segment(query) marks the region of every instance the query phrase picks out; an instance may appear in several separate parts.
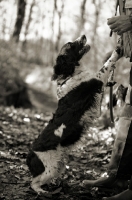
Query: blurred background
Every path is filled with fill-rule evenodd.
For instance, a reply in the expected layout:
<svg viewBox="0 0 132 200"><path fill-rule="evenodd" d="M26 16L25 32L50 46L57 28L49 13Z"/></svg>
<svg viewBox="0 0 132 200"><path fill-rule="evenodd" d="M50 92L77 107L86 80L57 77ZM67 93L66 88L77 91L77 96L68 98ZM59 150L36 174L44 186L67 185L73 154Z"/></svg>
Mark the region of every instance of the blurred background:
<svg viewBox="0 0 132 200"><path fill-rule="evenodd" d="M116 33L110 37L110 30L107 24L107 19L115 15L115 0L0 0L0 140L0 173L1 177L0 186L0 199L20 199L50 199L43 196L39 198L29 187L30 176L25 161L28 150L32 142L44 128L52 117L52 113L54 113L57 106L56 87L56 83L50 80L52 75L57 56L63 44L74 40L84 33L87 37L88 42L91 46L91 50L84 56L83 65L90 71L94 73L102 67L105 54L115 48L117 40ZM71 183L68 187L64 184L60 184L49 191L53 191L54 199L99 199L99 197L108 196L112 195L111 190L102 193L96 188L89 191L85 191L81 188L79 183L86 179L96 179L101 176L107 175L106 171L107 165L110 161L111 153L116 134L115 125L118 119L120 108L113 107L115 124L110 121L110 113L107 102L109 101L109 88L107 88L102 105L102 115L87 132L77 149L70 153L70 162L67 167L65 178L65 182ZM117 62L117 68L115 74L115 79L118 83L115 87L121 83L127 87L130 67L129 59L123 58ZM64 192L60 189L64 188Z"/></svg>
<svg viewBox="0 0 132 200"><path fill-rule="evenodd" d="M104 0L35 0L0 0L0 92L0 105L20 107L29 108L33 106L40 109L51 111L55 109L57 104L56 93L56 83L52 82L51 79L53 68L58 53L62 45L67 42L72 41L82 34L85 34L91 47L90 51L83 60L83 64L92 72L96 72L102 65L102 61L106 53L115 48L117 37L114 33L112 37L109 37L110 30L107 24L107 19L115 15L115 0L108 1ZM118 65L115 78L118 83L122 82L123 84L127 85L128 79L128 75L130 67L129 60L123 58L118 63Z"/></svg>

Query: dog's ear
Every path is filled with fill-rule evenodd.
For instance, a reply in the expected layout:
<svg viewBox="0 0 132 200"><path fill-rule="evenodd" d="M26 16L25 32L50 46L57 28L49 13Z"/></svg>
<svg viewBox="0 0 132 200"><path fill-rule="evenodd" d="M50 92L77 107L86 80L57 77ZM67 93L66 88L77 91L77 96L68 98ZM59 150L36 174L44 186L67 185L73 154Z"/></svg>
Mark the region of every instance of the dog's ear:
<svg viewBox="0 0 132 200"><path fill-rule="evenodd" d="M62 75L63 80L64 79L68 77L68 76L72 76L72 74L73 74L75 69L75 65L71 63L69 64L71 65L69 65L65 63L66 64L62 63L64 64L58 64L54 66L54 73L52 77L52 80L56 80L58 77L58 76Z"/></svg>
<svg viewBox="0 0 132 200"><path fill-rule="evenodd" d="M75 66L79 66L79 63L76 61L72 62L74 61L71 62L70 58L68 61L68 57L65 55L59 55L57 58L56 63L57 63L54 67L54 73L52 77L52 80L56 80L58 77L58 76L62 75L62 79L63 77L64 79L68 77L68 76L72 76L73 72L74 74Z"/></svg>
<svg viewBox="0 0 132 200"><path fill-rule="evenodd" d="M64 62L65 58L64 60L64 55L59 55L56 60L56 64L57 63L54 67L54 72L51 78L51 80L56 80L57 79L60 74L61 76L61 71L62 65L64 65L65 60Z"/></svg>
<svg viewBox="0 0 132 200"><path fill-rule="evenodd" d="M61 65L58 65L58 64L54 66L54 70L51 80L56 80L61 73L60 70L61 69Z"/></svg>

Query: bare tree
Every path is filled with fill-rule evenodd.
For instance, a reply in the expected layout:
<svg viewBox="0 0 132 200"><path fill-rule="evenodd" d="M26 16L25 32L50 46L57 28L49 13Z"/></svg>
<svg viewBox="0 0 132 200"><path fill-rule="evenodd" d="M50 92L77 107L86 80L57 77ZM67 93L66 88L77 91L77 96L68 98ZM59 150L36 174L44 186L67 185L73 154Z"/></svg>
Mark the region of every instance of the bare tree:
<svg viewBox="0 0 132 200"><path fill-rule="evenodd" d="M19 0L18 3L18 8L16 21L14 30L12 38L13 37L17 43L18 41L19 43L19 39L21 31L21 30L23 23L23 22L25 15L26 4L26 0Z"/></svg>
<svg viewBox="0 0 132 200"><path fill-rule="evenodd" d="M53 40L54 36L54 22L55 14L57 7L56 3L57 5L57 0L54 0L53 12L52 17L51 25L52 31L52 36L50 37L52 37L50 41L50 49L52 53L51 59L51 63L53 66L54 60L54 48L55 48Z"/></svg>
<svg viewBox="0 0 132 200"><path fill-rule="evenodd" d="M86 4L87 0L83 0L82 4L81 5L81 30L85 29L84 28L85 20L85 14Z"/></svg>
<svg viewBox="0 0 132 200"><path fill-rule="evenodd" d="M80 12L76 22L77 26L77 30L74 37L77 38L81 33L82 32L84 31L84 27L86 20L85 16L86 6L87 0L82 0L81 4L80 5Z"/></svg>
<svg viewBox="0 0 132 200"><path fill-rule="evenodd" d="M93 62L94 66L96 66L98 61L97 55L98 55L96 43L97 39L97 31L99 20L100 11L102 3L101 5L101 1L98 2L97 0L93 0L93 2L95 6L95 19L93 29L93 33L91 41L92 41L93 53L94 56L92 57L94 58Z"/></svg>
<svg viewBox="0 0 132 200"><path fill-rule="evenodd" d="M61 37L62 33L61 28L61 23L62 15L64 7L64 2L65 1L61 0L61 8L59 11L57 4L57 0L55 0L55 5L54 3L55 7L55 11L57 11L59 19L58 28L58 33L56 42L55 49L57 52L59 49L59 44Z"/></svg>
<svg viewBox="0 0 132 200"><path fill-rule="evenodd" d="M35 1L37 0L33 0L30 7L28 18L25 28L25 34L24 32L25 38L23 42L23 46L24 48L27 42L27 36L29 31L29 27L32 19L32 11L34 6L36 2Z"/></svg>
<svg viewBox="0 0 132 200"><path fill-rule="evenodd" d="M8 28L6 27L6 19L4 14L6 14L7 11L6 9L4 9L3 10L1 9L1 12L0 12L1 13L0 16L1 18L3 18L3 20L1 25L1 33L2 33L3 38L5 37L5 33L6 33L6 28ZM0 7L1 8L1 7Z"/></svg>

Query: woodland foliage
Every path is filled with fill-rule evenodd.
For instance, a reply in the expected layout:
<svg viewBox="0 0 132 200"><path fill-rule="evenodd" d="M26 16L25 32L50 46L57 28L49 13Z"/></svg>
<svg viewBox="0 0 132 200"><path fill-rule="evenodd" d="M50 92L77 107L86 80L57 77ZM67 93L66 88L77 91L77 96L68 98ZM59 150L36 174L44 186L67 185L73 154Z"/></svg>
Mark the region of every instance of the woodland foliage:
<svg viewBox="0 0 132 200"><path fill-rule="evenodd" d="M47 189L52 193L50 197L39 196L30 189L30 175L25 160L27 155L28 149L33 141L46 125L57 107L56 90L56 84L51 81L52 72L56 57L62 45L67 42L74 40L81 35L85 34L91 47L90 51L85 57L82 62L85 67L91 72L95 73L103 65L102 62L106 53L115 48L117 38L116 35L109 37L110 30L107 24L107 18L114 16L114 7L115 1L99 0L17 0L0 0L0 140L0 199L5 200L31 200L40 199L67 200L83 200L87 199L94 200L98 200L105 196L109 196L118 191L100 191L95 188L88 190L82 187L81 182L85 179L96 179L106 173L106 167L109 162L112 148L116 132L113 124L110 123L110 118L108 109L106 109L106 103L104 100L102 107L103 114L94 128L89 131L84 141L84 146L80 146L73 152L73 156L70 155L70 162L67 166L66 173L63 179L63 183L58 182L51 184ZM117 69L115 73L115 81L127 85L130 66L129 60L122 58L117 64ZM106 90L106 97L109 91L110 90Z"/></svg>

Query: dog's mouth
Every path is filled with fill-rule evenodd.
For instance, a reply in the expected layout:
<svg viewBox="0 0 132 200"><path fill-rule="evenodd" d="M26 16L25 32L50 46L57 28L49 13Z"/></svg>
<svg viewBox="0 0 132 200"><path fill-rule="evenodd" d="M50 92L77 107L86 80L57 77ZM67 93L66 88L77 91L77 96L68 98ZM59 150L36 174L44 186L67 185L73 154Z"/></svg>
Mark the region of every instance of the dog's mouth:
<svg viewBox="0 0 132 200"><path fill-rule="evenodd" d="M76 38L76 43L77 41L80 47L80 49L79 54L82 55L86 53L90 50L90 45L87 44L87 39L85 35L83 35L77 39Z"/></svg>
<svg viewBox="0 0 132 200"><path fill-rule="evenodd" d="M90 49L90 46L87 44L84 46L83 47L79 52L80 55L83 54L87 53Z"/></svg>

